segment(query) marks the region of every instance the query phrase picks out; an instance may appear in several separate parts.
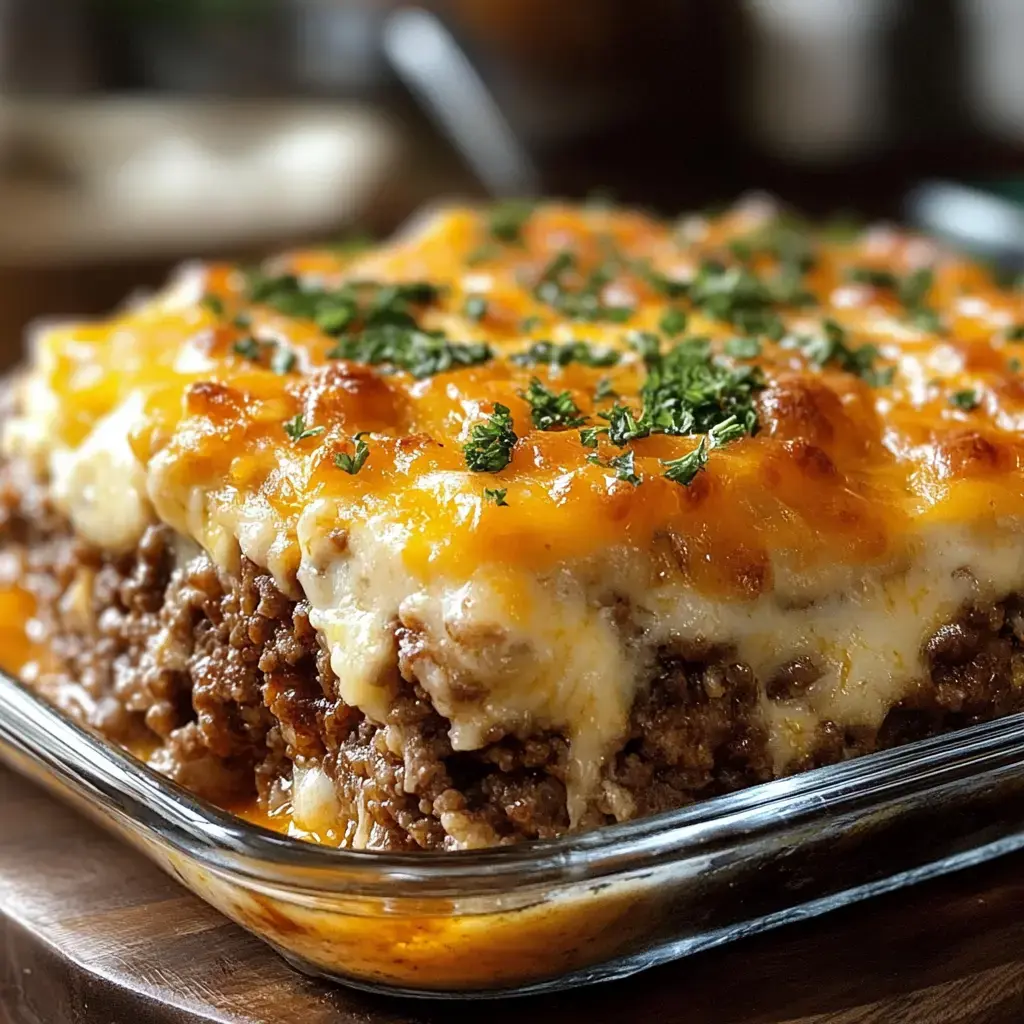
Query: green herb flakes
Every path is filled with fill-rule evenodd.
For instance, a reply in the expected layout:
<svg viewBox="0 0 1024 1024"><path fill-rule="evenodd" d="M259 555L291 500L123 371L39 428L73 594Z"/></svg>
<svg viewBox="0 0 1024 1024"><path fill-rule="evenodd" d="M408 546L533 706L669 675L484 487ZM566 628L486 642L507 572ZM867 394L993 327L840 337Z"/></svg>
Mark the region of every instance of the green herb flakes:
<svg viewBox="0 0 1024 1024"><path fill-rule="evenodd" d="M487 314L488 306L488 302L485 297L477 295L472 295L467 298L464 305L464 315L469 319L475 322L481 321Z"/></svg>
<svg viewBox="0 0 1024 1024"><path fill-rule="evenodd" d="M733 337L726 341L724 347L725 354L737 359L753 359L759 357L762 352L762 345L759 339L752 337Z"/></svg>
<svg viewBox="0 0 1024 1024"><path fill-rule="evenodd" d="M514 432L510 410L501 403L495 403L492 415L484 422L475 424L471 429L469 439L463 448L466 465L471 471L497 473L506 467L511 460L511 452L518 439Z"/></svg>
<svg viewBox="0 0 1024 1024"><path fill-rule="evenodd" d="M981 401L979 393L973 389L964 389L952 393L949 397L949 404L966 412L970 412L979 407Z"/></svg>
<svg viewBox="0 0 1024 1024"><path fill-rule="evenodd" d="M354 450L352 454L345 452L336 453L334 457L334 463L336 467L351 475L357 474L366 462L370 453L369 447L363 439L365 432L360 432L354 436Z"/></svg>
<svg viewBox="0 0 1024 1024"><path fill-rule="evenodd" d="M796 343L811 363L820 368L833 366L858 376L872 387L884 386L891 383L895 372L894 368L878 368L874 365L881 354L875 345L867 344L855 348L849 345L847 331L834 320L826 319L822 326L822 333L813 337L797 339Z"/></svg>
<svg viewBox="0 0 1024 1024"><path fill-rule="evenodd" d="M285 432L292 441L296 443L305 439L319 435L325 432L325 427L321 426L311 427L306 427L304 415L300 413L290 420L286 421L283 425Z"/></svg>
<svg viewBox="0 0 1024 1024"><path fill-rule="evenodd" d="M616 471L616 478L637 487L641 482L641 477L635 473L635 453L630 449L618 456L609 459L608 466Z"/></svg>
<svg viewBox="0 0 1024 1024"><path fill-rule="evenodd" d="M277 345L270 360L270 367L273 373L280 375L287 375L293 371L297 363L297 356L295 352L286 346L281 345Z"/></svg>
<svg viewBox="0 0 1024 1024"><path fill-rule="evenodd" d="M248 337L235 341L232 346L232 351L243 358L252 361L257 362L261 359L262 351L262 347L259 341L252 337Z"/></svg>
<svg viewBox="0 0 1024 1024"><path fill-rule="evenodd" d="M524 200L512 199L501 202L492 208L488 217L488 230L493 239L506 244L522 244L522 230L532 215L534 209L533 204Z"/></svg>
<svg viewBox="0 0 1024 1024"><path fill-rule="evenodd" d="M896 290L899 286L899 279L897 275L888 270L866 267L854 267L847 270L846 275L847 280L854 283L863 284L874 288Z"/></svg>
<svg viewBox="0 0 1024 1024"><path fill-rule="evenodd" d="M384 325L367 329L359 334L341 338L327 354L331 359L345 359L370 365L389 365L396 369L403 370L420 379L456 369L483 364L493 359L492 349L485 343L459 343L450 341L438 332L430 332L394 325Z"/></svg>
<svg viewBox="0 0 1024 1024"><path fill-rule="evenodd" d="M681 334L685 331L687 324L687 318L686 313L682 310L674 307L667 310L662 316L659 322L659 327L661 331L670 337L674 337Z"/></svg>
<svg viewBox="0 0 1024 1024"><path fill-rule="evenodd" d="M550 306L567 318L592 322L603 321L622 323L630 320L635 310L631 307L606 305L602 300L602 292L619 268L617 260L610 260L590 272L579 287L571 288L566 280L567 275L578 268L575 254L563 250L555 256L542 271L534 290L534 296L540 301Z"/></svg>
<svg viewBox="0 0 1024 1024"><path fill-rule="evenodd" d="M526 351L513 354L509 359L514 363L521 366L543 365L564 367L573 363L595 368L604 368L616 365L620 360L620 353L614 349L594 346L581 342L570 342L558 344L548 341L539 341L530 346Z"/></svg>
<svg viewBox="0 0 1024 1024"><path fill-rule="evenodd" d="M665 475L668 479L687 487L700 472L706 468L710 451L724 446L747 435L748 432L736 417L731 417L715 425L703 436L696 449L678 459L662 461L666 470Z"/></svg>
<svg viewBox="0 0 1024 1024"><path fill-rule="evenodd" d="M528 390L519 394L530 405L532 422L538 430L552 430L577 427L586 422L586 418L582 416L569 391L555 393L543 385L537 377L530 379Z"/></svg>
<svg viewBox="0 0 1024 1024"><path fill-rule="evenodd" d="M708 436L702 436L696 448L686 455L674 460L663 461L662 464L665 468L664 476L673 482L686 486L690 484L699 472L706 468L708 460Z"/></svg>
<svg viewBox="0 0 1024 1024"><path fill-rule="evenodd" d="M223 317L225 312L225 308L223 300L218 296L211 293L207 293L202 298L201 303L210 313L219 318Z"/></svg>

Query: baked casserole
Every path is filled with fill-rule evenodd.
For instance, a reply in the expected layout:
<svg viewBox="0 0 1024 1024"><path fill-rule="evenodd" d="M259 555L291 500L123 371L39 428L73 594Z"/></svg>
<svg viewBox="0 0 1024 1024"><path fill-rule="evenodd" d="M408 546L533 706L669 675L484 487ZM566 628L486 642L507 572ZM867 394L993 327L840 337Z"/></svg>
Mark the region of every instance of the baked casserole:
<svg viewBox="0 0 1024 1024"><path fill-rule="evenodd" d="M1024 445L1024 298L979 267L917 236L880 226L842 236L810 228L758 198L717 216L668 222L611 206L506 203L489 210L447 209L381 248L290 253L251 270L225 265L189 266L164 290L103 322L50 327L37 335L28 365L8 386L0 522L6 619L25 623L19 676L65 712L205 798L297 836L360 849L467 849L544 838L667 810L734 789L1024 709Z"/></svg>

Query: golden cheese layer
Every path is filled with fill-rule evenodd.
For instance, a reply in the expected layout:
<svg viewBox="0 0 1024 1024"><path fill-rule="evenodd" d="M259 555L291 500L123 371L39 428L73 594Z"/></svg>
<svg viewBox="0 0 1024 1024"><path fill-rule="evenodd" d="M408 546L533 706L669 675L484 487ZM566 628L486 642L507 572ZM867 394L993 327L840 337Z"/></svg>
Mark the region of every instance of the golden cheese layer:
<svg viewBox="0 0 1024 1024"><path fill-rule="evenodd" d="M418 641L403 665L451 721L455 749L477 747L508 731L562 730L573 744L570 811L578 815L624 730L630 704L659 646L692 639L733 645L763 679L793 656L812 656L824 676L800 700L764 704L779 768L801 753L816 722L877 723L921 673L922 638L972 594L1002 594L1024 584L1024 444L1024 295L997 287L985 270L918 238L881 226L838 240L807 232L756 200L716 218L667 223L619 209L543 205L531 210L448 210L390 244L357 254L326 250L282 255L253 276L225 264L188 268L168 290L103 322L55 327L38 337L21 389L21 415L6 428L6 451L37 462L78 532L104 549L125 550L158 518L203 547L229 572L243 553L271 570L287 593L307 597L331 650L342 698L383 722L397 678L396 628ZM698 370L694 384L670 368L681 350Z"/></svg>

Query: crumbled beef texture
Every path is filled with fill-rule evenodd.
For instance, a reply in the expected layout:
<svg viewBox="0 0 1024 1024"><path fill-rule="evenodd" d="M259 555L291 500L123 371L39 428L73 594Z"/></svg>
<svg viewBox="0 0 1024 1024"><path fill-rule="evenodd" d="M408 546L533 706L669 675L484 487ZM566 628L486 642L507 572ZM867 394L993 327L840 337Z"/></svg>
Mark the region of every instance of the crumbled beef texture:
<svg viewBox="0 0 1024 1024"><path fill-rule="evenodd" d="M636 701L631 718L630 738L607 772L613 798L607 802L606 812L616 815L618 800L625 800L630 817L647 815L684 805L698 799L771 779L766 730L760 717L757 681L747 666L730 660L728 650L711 649L689 652L689 657L666 651L661 656L657 675Z"/></svg>
<svg viewBox="0 0 1024 1024"><path fill-rule="evenodd" d="M386 722L378 726L338 700L330 660L302 602L290 601L256 565L244 559L237 577L226 576L201 553L182 561L182 546L167 526L149 528L135 552L107 557L77 541L47 500L46 489L14 466L0 467L0 570L35 594L50 656L29 683L61 709L112 740L152 751L151 760L160 770L200 795L230 807L257 798L266 806L279 800L295 763L320 765L333 777L349 842L381 849L476 847L553 837L570 828L565 801L570 749L562 736L506 737L476 752L452 751L447 724L412 679L403 680ZM623 747L606 767L599 791L579 824L584 828L664 811L773 777L757 679L728 649L699 646L661 650L650 683L638 694ZM822 722L809 755L790 770L814 767L1024 708L1024 602L1014 597L998 604L972 606L930 638L923 653L931 674L912 696L891 711L880 729L845 729ZM792 661L762 685L769 700L798 699L819 677L816 664Z"/></svg>

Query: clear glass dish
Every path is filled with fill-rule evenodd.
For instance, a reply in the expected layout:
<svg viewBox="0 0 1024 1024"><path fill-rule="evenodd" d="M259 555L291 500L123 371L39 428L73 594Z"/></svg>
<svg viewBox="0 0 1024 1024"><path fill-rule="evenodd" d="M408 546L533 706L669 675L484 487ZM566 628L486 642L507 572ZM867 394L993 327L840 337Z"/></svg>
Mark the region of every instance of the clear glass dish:
<svg viewBox="0 0 1024 1024"><path fill-rule="evenodd" d="M660 816L553 841L470 853L381 854L322 848L262 830L194 798L129 756L80 730L8 676L0 676L0 758L117 831L213 906L272 945L298 968L354 986L404 995L478 997L564 988L623 976L656 964L1024 847L1024 714L759 786Z"/></svg>

